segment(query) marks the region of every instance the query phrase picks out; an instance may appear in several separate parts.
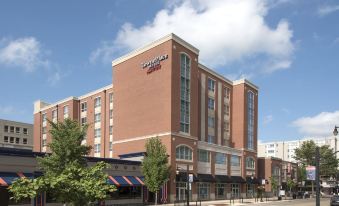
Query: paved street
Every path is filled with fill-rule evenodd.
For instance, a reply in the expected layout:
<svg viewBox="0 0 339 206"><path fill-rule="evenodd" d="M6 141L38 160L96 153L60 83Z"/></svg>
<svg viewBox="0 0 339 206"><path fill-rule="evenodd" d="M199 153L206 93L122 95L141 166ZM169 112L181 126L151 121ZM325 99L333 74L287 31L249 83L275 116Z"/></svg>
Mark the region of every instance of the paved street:
<svg viewBox="0 0 339 206"><path fill-rule="evenodd" d="M246 205L250 205L271 206L315 206L315 199L311 198L313 199L306 199L286 201L277 201L264 203L254 204L248 204ZM330 204L330 198L323 198L322 197L320 206L329 206Z"/></svg>

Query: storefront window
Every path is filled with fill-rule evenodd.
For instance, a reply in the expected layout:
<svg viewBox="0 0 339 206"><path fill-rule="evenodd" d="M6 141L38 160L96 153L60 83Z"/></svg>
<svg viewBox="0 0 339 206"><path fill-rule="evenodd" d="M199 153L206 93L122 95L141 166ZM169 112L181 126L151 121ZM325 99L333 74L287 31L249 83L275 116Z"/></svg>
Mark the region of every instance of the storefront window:
<svg viewBox="0 0 339 206"><path fill-rule="evenodd" d="M225 199L226 197L226 188L227 184L223 183L217 183L216 186L216 199Z"/></svg>
<svg viewBox="0 0 339 206"><path fill-rule="evenodd" d="M207 200L209 199L210 191L210 184L208 183L198 183L198 199L201 200Z"/></svg>
<svg viewBox="0 0 339 206"><path fill-rule="evenodd" d="M237 198L241 197L240 196L240 188L239 184L231 184L231 191L232 197Z"/></svg>

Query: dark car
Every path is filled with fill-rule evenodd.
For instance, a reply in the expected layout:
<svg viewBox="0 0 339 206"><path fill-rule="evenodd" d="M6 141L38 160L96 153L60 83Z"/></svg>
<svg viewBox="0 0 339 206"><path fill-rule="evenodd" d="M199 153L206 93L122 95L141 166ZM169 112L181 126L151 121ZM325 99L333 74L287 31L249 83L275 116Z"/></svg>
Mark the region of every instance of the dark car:
<svg viewBox="0 0 339 206"><path fill-rule="evenodd" d="M339 195L334 195L333 197L332 195L330 202L330 206L339 206Z"/></svg>

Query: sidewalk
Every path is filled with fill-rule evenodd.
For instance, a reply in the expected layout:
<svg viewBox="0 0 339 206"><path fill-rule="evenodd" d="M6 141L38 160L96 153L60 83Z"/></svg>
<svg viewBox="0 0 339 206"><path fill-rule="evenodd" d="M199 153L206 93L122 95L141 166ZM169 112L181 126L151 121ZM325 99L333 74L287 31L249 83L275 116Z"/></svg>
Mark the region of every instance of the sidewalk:
<svg viewBox="0 0 339 206"><path fill-rule="evenodd" d="M278 201L278 198L276 197L271 197L273 198L268 198L268 201L266 201L266 198L263 198L263 202L260 202L260 199L243 199L243 201L240 199L235 199L233 202L233 199L230 203L230 200L221 200L205 201L201 201L201 206L219 206L232 205L236 206L254 204L261 204L270 203L276 201ZM182 206L186 205L186 201L185 203L165 204L162 205L171 206ZM190 202L190 206L200 206L200 202ZM290 198L281 198L283 199L279 201L292 201L294 199Z"/></svg>

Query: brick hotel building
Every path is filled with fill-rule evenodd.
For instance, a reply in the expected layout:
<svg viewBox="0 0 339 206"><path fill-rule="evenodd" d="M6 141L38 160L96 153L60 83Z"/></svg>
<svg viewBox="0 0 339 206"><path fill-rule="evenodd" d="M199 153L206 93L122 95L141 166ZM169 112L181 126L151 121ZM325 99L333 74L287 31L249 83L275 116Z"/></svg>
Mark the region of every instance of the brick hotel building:
<svg viewBox="0 0 339 206"><path fill-rule="evenodd" d="M91 155L95 157L136 159L139 154L143 154L146 140L155 136L159 137L166 146L172 170L170 179L162 191L160 201L165 202L172 202L176 199L185 199L186 177L185 173L176 174L176 168L189 168L189 172L194 174L194 180L190 194L192 199L222 199L249 194L253 194L257 175L257 141L258 87L246 80L231 81L203 65L199 63L199 50L174 34L170 34L164 37L113 61L113 84L79 97L71 97L52 104L36 101L34 111L34 151L44 152L49 150L46 146L51 139L48 133L49 128L46 119L53 121L61 121L66 118L76 119L81 123L86 123L90 124L84 144L94 146Z"/></svg>

